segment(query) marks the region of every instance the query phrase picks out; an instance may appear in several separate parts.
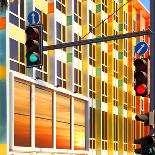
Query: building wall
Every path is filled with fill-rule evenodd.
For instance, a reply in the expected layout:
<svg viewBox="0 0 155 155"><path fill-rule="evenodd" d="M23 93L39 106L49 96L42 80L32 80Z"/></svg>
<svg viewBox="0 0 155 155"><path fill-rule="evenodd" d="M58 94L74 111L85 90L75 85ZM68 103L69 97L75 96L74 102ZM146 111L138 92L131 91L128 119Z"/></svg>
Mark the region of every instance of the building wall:
<svg viewBox="0 0 155 155"><path fill-rule="evenodd" d="M2 134L4 138L0 140L0 154L7 154L1 151L2 150L6 151L6 142L8 146L9 154L33 154L64 154L95 154L99 155L104 154L133 154L134 150L134 146L133 142L135 138L140 138L143 134L148 134L148 128L144 127L143 123L135 122L134 115L149 111L149 97L135 97L133 76L134 72L134 57L139 58L139 56L134 54L133 48L139 40L146 41L149 45L149 37L139 37L99 43L90 45L85 45L77 47L71 47L64 49L44 51L43 64L43 68L26 68L25 34L24 30L27 25L27 16L30 11L34 10L39 12L43 26L43 39L44 46L61 43L104 36L108 36L147 29L149 25L149 14L138 1L128 3L121 9L111 17L106 20L105 19L128 1L114 0L74 0L62 1L44 0L14 0L9 3L9 7L6 13L8 18L8 36L7 51L4 45L2 48L0 43L0 62L2 70L0 74L2 81L2 89L1 94L4 98L0 104L4 110L3 116L0 117L3 121L6 115L6 103L8 103L9 109L11 116L9 123L8 132L11 137L7 143L6 140L6 135ZM35 143L34 130L31 130L31 146L28 148L14 146L14 127L19 127L14 118L15 117L13 113L15 109L13 106L17 102L14 97L19 98L13 93L16 89L14 86L14 78L23 79L27 82L33 83L31 89L32 92L31 97L35 97L36 90L35 86L43 85L45 88L50 87L50 91L59 90L62 94L66 91L71 95L88 101L89 105L86 109L86 117L87 121L85 129L85 150L78 148L78 151L74 147L74 141L76 137L74 134L74 117L70 118L70 149L65 148L65 150L58 149L56 141L57 134L56 123L56 115L52 115L54 123L52 128L53 132L52 149L40 148L36 148ZM5 91L6 87L5 72L6 63L3 58L3 50L7 52L7 63L9 70L8 78L9 84L7 88L7 93L10 97L10 101L6 102L6 96ZM4 38L6 34L5 29L5 16L3 13L0 18L0 23L4 23L0 25L0 40L5 43ZM32 122L31 127L35 129L34 110L31 115ZM6 121L1 124L2 133L6 132ZM149 51L141 57L149 58ZM74 101L72 106L69 108L74 108ZM74 115L74 110L72 109L72 116ZM31 102L35 103L34 98Z"/></svg>
<svg viewBox="0 0 155 155"><path fill-rule="evenodd" d="M0 154L6 154L7 142L7 136L6 138L7 130L7 107L6 100L7 102L6 95L6 11L2 9L1 8L0 15L0 47L0 79L0 97L1 95L0 100Z"/></svg>

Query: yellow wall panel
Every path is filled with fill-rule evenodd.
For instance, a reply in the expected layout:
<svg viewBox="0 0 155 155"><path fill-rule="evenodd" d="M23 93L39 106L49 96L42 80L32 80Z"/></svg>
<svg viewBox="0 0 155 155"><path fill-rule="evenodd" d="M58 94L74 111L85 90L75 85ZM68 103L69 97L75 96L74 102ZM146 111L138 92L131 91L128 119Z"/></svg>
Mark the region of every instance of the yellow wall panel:
<svg viewBox="0 0 155 155"><path fill-rule="evenodd" d="M0 80L2 78L6 78L6 66L0 66Z"/></svg>
<svg viewBox="0 0 155 155"><path fill-rule="evenodd" d="M16 25L10 24L9 27L9 37L12 38L17 41L19 40L19 32L18 29L19 31L18 27L14 26Z"/></svg>
<svg viewBox="0 0 155 155"><path fill-rule="evenodd" d="M22 29L18 30L20 31L20 42L24 44L25 44L26 40L25 31Z"/></svg>
<svg viewBox="0 0 155 155"><path fill-rule="evenodd" d="M34 5L40 10L44 9L43 8L43 1L41 0L34 0Z"/></svg>
<svg viewBox="0 0 155 155"><path fill-rule="evenodd" d="M0 155L6 155L7 154L6 151L7 149L7 145L5 144L0 144Z"/></svg>

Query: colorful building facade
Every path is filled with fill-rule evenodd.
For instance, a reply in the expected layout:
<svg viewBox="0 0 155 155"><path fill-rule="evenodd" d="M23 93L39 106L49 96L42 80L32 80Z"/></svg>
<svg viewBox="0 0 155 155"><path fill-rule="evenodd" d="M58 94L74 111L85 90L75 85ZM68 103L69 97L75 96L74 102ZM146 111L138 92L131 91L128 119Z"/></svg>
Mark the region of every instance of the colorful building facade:
<svg viewBox="0 0 155 155"><path fill-rule="evenodd" d="M116 154L121 155L129 154L134 154L134 147L137 147L133 144L133 140L149 133L148 128L142 123L135 121L135 115L150 111L149 110L150 97L136 97L134 89L134 67L133 63L135 58L141 58L134 53L134 47L138 41L146 41L150 46L150 41L148 36L117 40L80 46L71 47L63 49L44 51L43 58L43 66L36 68L26 68L25 28L28 24L27 19L28 14L32 11L37 11L40 15L40 23L43 24L43 42L44 46L85 39L89 39L103 36L107 36L148 29L150 21L150 14L142 4L137 0L133 0L127 3L127 0L43 0L9 0L7 10L3 9L0 12L0 155L47 155L51 154L82 155L106 155L104 154L112 155ZM149 58L150 52L148 51L141 57ZM112 13L122 6L118 12ZM110 14L114 14L106 20L105 20Z"/></svg>

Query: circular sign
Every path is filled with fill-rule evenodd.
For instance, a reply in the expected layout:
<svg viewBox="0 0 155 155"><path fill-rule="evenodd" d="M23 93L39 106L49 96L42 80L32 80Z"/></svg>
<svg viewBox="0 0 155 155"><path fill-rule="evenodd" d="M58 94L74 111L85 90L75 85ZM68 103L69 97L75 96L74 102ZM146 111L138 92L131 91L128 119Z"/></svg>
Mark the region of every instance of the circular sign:
<svg viewBox="0 0 155 155"><path fill-rule="evenodd" d="M39 24L40 20L40 16L38 12L37 11L33 11L29 13L27 19L30 25L32 25Z"/></svg>
<svg viewBox="0 0 155 155"><path fill-rule="evenodd" d="M139 42L135 47L135 53L141 55L145 53L148 49L148 45L144 42Z"/></svg>

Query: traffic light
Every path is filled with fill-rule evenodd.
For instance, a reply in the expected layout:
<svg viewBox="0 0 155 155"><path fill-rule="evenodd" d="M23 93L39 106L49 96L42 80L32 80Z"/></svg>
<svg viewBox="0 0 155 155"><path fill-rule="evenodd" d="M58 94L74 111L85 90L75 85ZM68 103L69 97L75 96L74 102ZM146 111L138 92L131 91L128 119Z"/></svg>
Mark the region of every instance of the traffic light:
<svg viewBox="0 0 155 155"><path fill-rule="evenodd" d="M25 42L26 48L26 55L27 67L33 67L42 66L43 49L42 31L42 25L38 24L40 25L33 25L26 27L26 31L25 29L26 35L26 44Z"/></svg>
<svg viewBox="0 0 155 155"><path fill-rule="evenodd" d="M155 155L155 137L153 136L148 136L141 138L134 141L135 144L140 144L141 146L141 148L135 149L135 153L137 154L148 155Z"/></svg>
<svg viewBox="0 0 155 155"><path fill-rule="evenodd" d="M146 136L139 139L137 139L133 142L136 144L140 144L141 146L141 148L139 148L135 149L135 153L145 155L155 155L155 137L151 135L147 136ZM151 126L153 127L155 123L155 121L154 112L149 112L145 114L137 115L135 117L136 121L139 121L144 122L144 126Z"/></svg>
<svg viewBox="0 0 155 155"><path fill-rule="evenodd" d="M143 59L136 59L134 62L135 70L134 77L135 81L135 85L134 88L136 92L136 96L142 96L144 97L148 95L148 90L147 86L148 82L147 77L147 72L148 68L147 70L148 63L146 58L141 58Z"/></svg>

